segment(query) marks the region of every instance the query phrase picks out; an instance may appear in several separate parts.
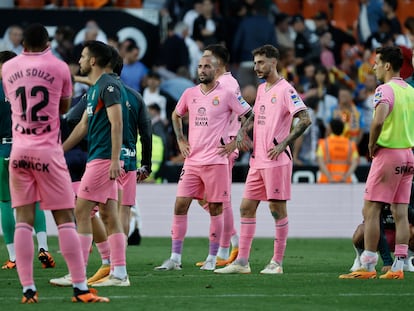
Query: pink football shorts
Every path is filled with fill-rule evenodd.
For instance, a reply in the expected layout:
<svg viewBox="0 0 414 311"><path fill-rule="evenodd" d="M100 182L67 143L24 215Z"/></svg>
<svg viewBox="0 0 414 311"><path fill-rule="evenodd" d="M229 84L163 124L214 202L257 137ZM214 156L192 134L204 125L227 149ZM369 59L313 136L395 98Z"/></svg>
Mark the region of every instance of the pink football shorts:
<svg viewBox="0 0 414 311"><path fill-rule="evenodd" d="M135 205L136 189L137 184L136 181L137 175L136 171L128 171L123 174L118 178L118 182L120 186L119 188L122 192L122 195L121 204L125 206L131 206Z"/></svg>
<svg viewBox="0 0 414 311"><path fill-rule="evenodd" d="M52 149L30 149L24 148L14 145L10 155L10 163L9 167L10 173L10 189L12 204L13 208L41 201L40 207L44 210L59 210L63 209L74 208L75 199L71 184L71 180L63 153L63 149L60 146Z"/></svg>
<svg viewBox="0 0 414 311"><path fill-rule="evenodd" d="M77 193L78 197L84 199L95 202L105 204L109 198L110 199L118 201L118 185L116 180L111 180L109 176L109 171L111 160L105 159L96 159L88 162Z"/></svg>
<svg viewBox="0 0 414 311"><path fill-rule="evenodd" d="M411 149L398 149L380 148L373 159L367 179L364 198L365 200L388 203L394 203L407 204L410 200L411 189L414 167L414 157Z"/></svg>
<svg viewBox="0 0 414 311"><path fill-rule="evenodd" d="M286 165L262 169L254 169L250 168L246 180L243 198L262 201L277 200L290 200L291 194L292 162Z"/></svg>
<svg viewBox="0 0 414 311"><path fill-rule="evenodd" d="M229 184L229 175L228 164L203 165L197 166L184 164L183 168L181 172L177 188L177 197L191 197L195 199L204 199L208 202L215 203L225 202L229 200L230 193Z"/></svg>

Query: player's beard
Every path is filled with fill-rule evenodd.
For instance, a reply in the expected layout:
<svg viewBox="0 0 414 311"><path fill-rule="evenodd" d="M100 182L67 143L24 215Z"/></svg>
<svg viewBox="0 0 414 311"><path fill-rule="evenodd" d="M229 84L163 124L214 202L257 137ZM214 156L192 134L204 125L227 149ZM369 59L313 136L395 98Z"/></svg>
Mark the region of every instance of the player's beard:
<svg viewBox="0 0 414 311"><path fill-rule="evenodd" d="M79 69L81 75L84 76L89 76L87 75L91 72L91 68L90 66L86 68L80 67L80 71Z"/></svg>
<svg viewBox="0 0 414 311"><path fill-rule="evenodd" d="M209 76L205 75L207 76L199 77L199 82L202 84L208 84L212 82L213 82L214 78L214 76Z"/></svg>

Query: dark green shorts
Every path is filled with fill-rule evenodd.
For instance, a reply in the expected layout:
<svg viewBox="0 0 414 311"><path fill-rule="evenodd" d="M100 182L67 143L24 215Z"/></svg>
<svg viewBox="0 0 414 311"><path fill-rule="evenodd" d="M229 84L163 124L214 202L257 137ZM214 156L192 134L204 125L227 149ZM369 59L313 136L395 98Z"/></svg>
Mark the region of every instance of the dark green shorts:
<svg viewBox="0 0 414 311"><path fill-rule="evenodd" d="M9 168L8 170L9 162L9 158L6 158L0 157L0 201L10 201L9 177Z"/></svg>

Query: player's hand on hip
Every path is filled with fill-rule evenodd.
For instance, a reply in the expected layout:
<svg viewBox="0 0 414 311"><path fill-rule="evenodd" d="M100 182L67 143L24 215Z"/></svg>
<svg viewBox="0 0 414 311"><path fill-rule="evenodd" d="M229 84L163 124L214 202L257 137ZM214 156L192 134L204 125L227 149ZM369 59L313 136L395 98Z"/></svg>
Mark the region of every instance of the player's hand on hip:
<svg viewBox="0 0 414 311"><path fill-rule="evenodd" d="M188 142L188 141L183 139L178 141L178 145L181 153L184 158L186 158L190 153L190 146Z"/></svg>
<svg viewBox="0 0 414 311"><path fill-rule="evenodd" d="M117 178L121 175L122 171L121 163L120 160L111 160L111 163L109 171L110 179L113 180Z"/></svg>

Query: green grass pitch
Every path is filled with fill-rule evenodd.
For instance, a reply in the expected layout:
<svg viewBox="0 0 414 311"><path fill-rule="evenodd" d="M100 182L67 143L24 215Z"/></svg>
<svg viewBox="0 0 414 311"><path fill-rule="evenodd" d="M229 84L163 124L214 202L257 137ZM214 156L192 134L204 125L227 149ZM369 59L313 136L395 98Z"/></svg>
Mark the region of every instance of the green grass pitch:
<svg viewBox="0 0 414 311"><path fill-rule="evenodd" d="M208 249L208 238L187 238L184 245L183 270L166 272L153 271L154 266L161 264L170 255L170 238L143 238L141 245L128 247L127 258L131 287L117 288L100 288L99 295L111 297L111 302L107 304L84 305L71 303L72 288L54 287L48 284L48 279L62 276L67 273L66 266L58 249L56 237L49 238L50 250L56 261L56 267L52 269L41 269L40 263L35 259L35 277L40 302L36 305L20 305L21 289L15 270L0 270L0 310L40 310L44 311L89 310L111 311L126 310L238 310L376 310L409 310L414 304L414 273L406 272L404 280L339 280L338 275L346 272L353 263L354 253L350 239L289 239L284 262L284 275L260 275L259 272L270 260L273 250L273 239L254 239L250 261L252 273L248 275L216 275L211 272L199 270L193 263L205 259ZM95 247L89 259L88 276L92 275L101 264ZM0 249L0 259L4 261L8 258L4 243L1 238ZM382 268L380 263L377 268Z"/></svg>

